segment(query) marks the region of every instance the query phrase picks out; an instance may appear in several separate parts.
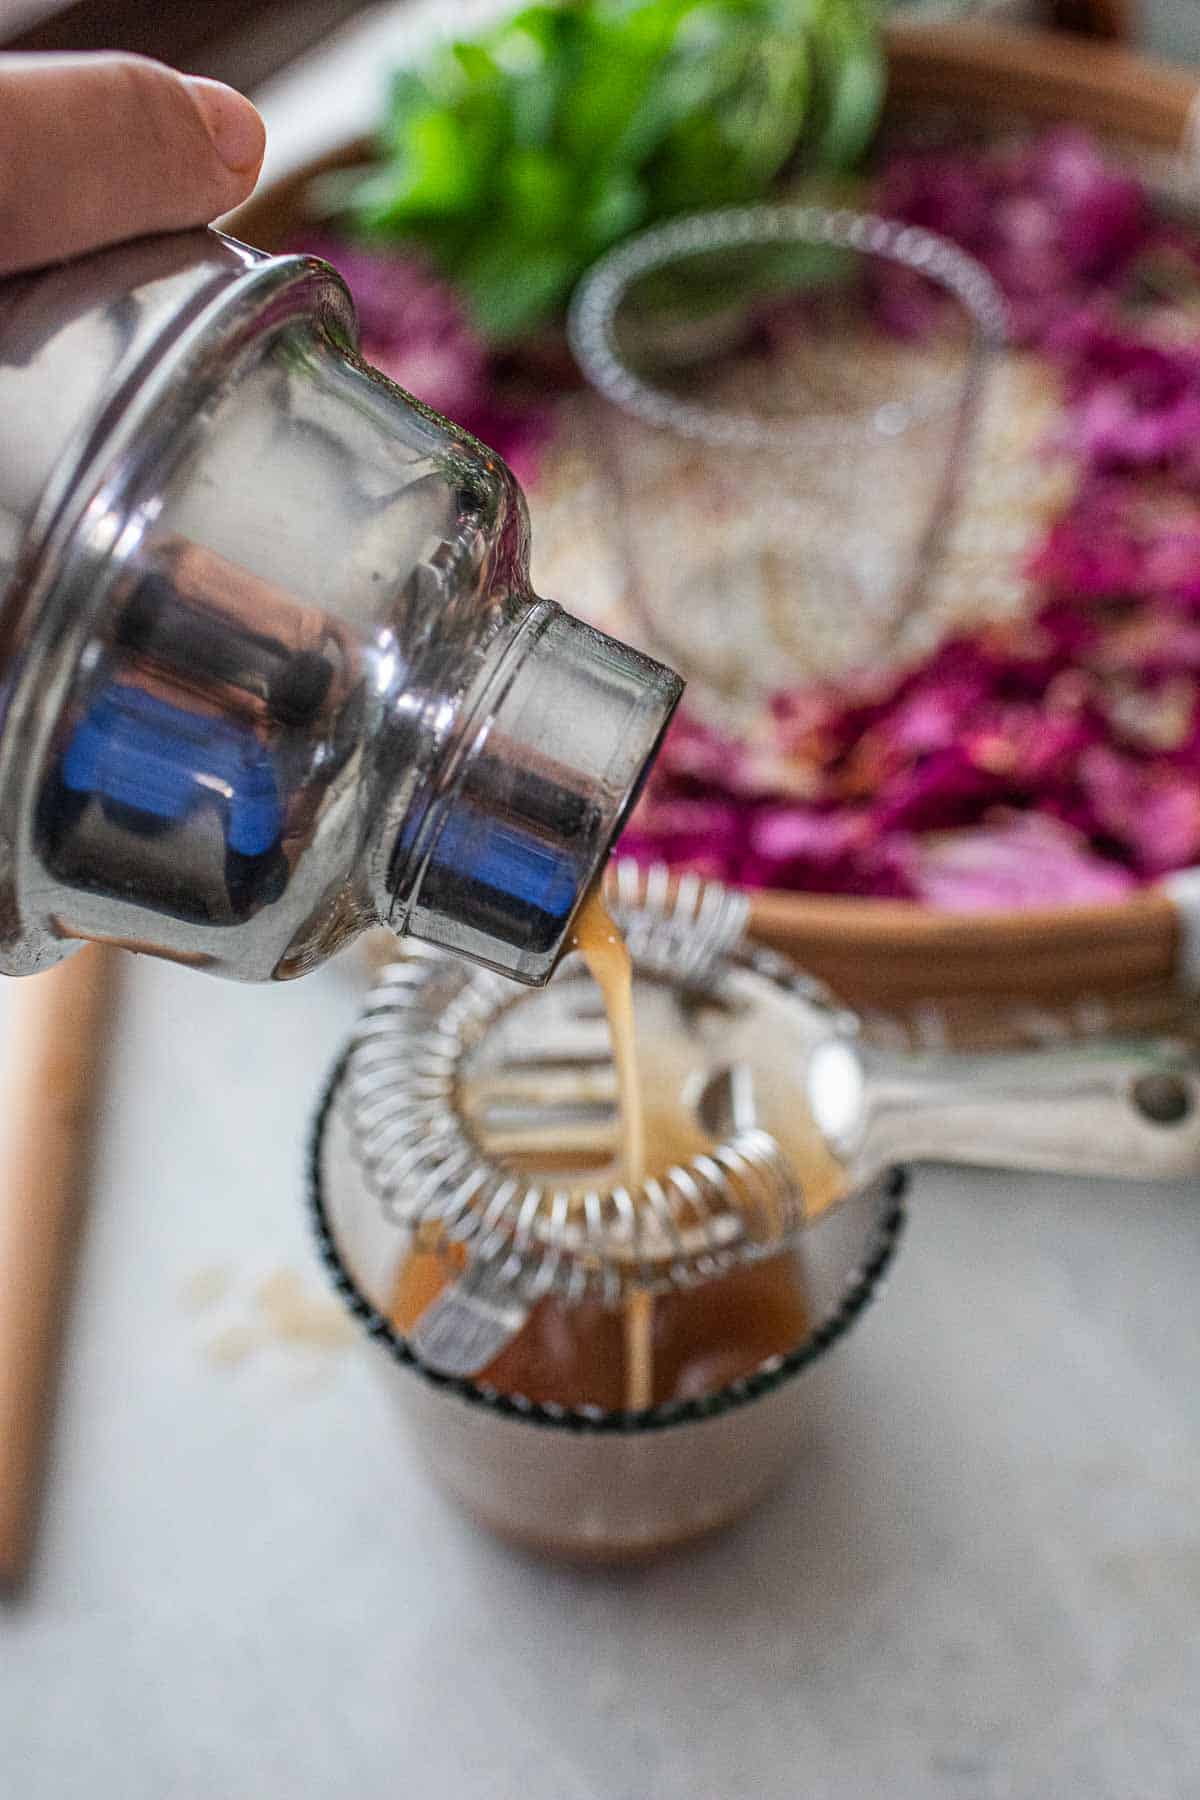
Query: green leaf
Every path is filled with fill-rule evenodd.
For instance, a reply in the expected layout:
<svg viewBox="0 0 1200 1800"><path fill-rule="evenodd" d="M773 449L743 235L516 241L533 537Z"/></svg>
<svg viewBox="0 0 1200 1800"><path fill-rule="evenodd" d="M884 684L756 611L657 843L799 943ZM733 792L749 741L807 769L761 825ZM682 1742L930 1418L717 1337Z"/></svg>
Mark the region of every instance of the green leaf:
<svg viewBox="0 0 1200 1800"><path fill-rule="evenodd" d="M481 242L459 265L456 279L473 322L483 335L494 342L508 342L539 326L568 295L577 271L577 259L568 248L540 245L502 235Z"/></svg>
<svg viewBox="0 0 1200 1800"><path fill-rule="evenodd" d="M470 83L487 85L500 79L500 72L491 56L482 45L458 42L452 46L452 52Z"/></svg>
<svg viewBox="0 0 1200 1800"><path fill-rule="evenodd" d="M882 86L877 0L570 0L570 4L532 4L472 41L439 47L421 70L398 73L392 83L378 167L354 182L348 213L361 232L386 241L417 241L466 290L475 318L487 331L507 337L548 316L596 254L642 224L682 210L760 198L799 157L809 166L843 167L859 157L878 115ZM327 204L342 190L328 183L321 190Z"/></svg>
<svg viewBox="0 0 1200 1800"><path fill-rule="evenodd" d="M823 89L822 121L812 141L813 159L822 166L838 168L852 167L865 151L873 135L882 106L886 77L882 47L869 19L854 19L843 2L834 16L836 25L819 46L819 71Z"/></svg>
<svg viewBox="0 0 1200 1800"><path fill-rule="evenodd" d="M598 254L637 228L646 216L648 197L645 187L635 176L622 168L599 172L593 180L577 220L578 233L581 241L593 254Z"/></svg>
<svg viewBox="0 0 1200 1800"><path fill-rule="evenodd" d="M402 69L393 73L389 83L386 121L381 136L385 145L393 141L395 129L412 113L429 105L435 99L425 78L412 70Z"/></svg>
<svg viewBox="0 0 1200 1800"><path fill-rule="evenodd" d="M536 241L551 240L568 232L575 210L576 189L573 170L548 152L531 149L517 149L510 152L500 172L499 193L502 206L519 223L521 236Z"/></svg>
<svg viewBox="0 0 1200 1800"><path fill-rule="evenodd" d="M504 75L514 142L530 149L550 146L573 60L573 40L577 34L574 16L557 7L530 7L503 26L490 41L491 56Z"/></svg>
<svg viewBox="0 0 1200 1800"><path fill-rule="evenodd" d="M840 68L829 115L817 147L820 159L830 167L850 168L859 161L871 142L879 116L886 84L886 74L882 56L869 49L857 56L847 59Z"/></svg>
<svg viewBox="0 0 1200 1800"><path fill-rule="evenodd" d="M612 33L593 23L582 33L569 85L564 93L560 127L562 153L583 164L594 158L627 157L621 142L637 112L653 74L653 64L643 56L628 51Z"/></svg>
<svg viewBox="0 0 1200 1800"><path fill-rule="evenodd" d="M561 56L566 42L576 29L574 14L560 6L534 5L517 12L494 31L488 41L494 59L509 75L518 76Z"/></svg>
<svg viewBox="0 0 1200 1800"><path fill-rule="evenodd" d="M477 205L483 189L484 177L479 159L473 152L466 123L447 111L430 109L408 117L400 153L392 169L392 185L389 193L382 183L371 185L380 219L387 215L399 223L431 216L469 212Z"/></svg>

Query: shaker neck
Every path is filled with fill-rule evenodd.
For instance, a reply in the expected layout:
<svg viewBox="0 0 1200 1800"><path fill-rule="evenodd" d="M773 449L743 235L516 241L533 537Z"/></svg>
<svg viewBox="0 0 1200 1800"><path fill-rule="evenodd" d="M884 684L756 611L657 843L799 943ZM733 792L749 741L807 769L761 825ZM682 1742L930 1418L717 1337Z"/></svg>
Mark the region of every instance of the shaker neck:
<svg viewBox="0 0 1200 1800"><path fill-rule="evenodd" d="M669 669L568 614L554 603L536 600L497 652L441 753L425 806L405 819L393 839L386 875L388 925L429 944L441 946L529 985L543 985L561 956L575 915L631 810L682 692L682 681Z"/></svg>

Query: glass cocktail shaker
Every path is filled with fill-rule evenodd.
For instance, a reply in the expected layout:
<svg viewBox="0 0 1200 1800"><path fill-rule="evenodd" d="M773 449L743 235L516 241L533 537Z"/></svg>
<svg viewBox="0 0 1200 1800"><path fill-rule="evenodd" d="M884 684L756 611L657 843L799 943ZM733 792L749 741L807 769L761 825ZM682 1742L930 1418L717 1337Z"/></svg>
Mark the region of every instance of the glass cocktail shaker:
<svg viewBox="0 0 1200 1800"><path fill-rule="evenodd" d="M301 975L364 927L378 921L537 985L551 973L575 910L620 826L681 691L674 674L529 592L527 515L521 493L501 460L366 366L356 354L353 304L335 272L311 257L269 257L208 230L144 240L0 284L0 971L28 973L58 960L77 938L104 939L243 980Z"/></svg>

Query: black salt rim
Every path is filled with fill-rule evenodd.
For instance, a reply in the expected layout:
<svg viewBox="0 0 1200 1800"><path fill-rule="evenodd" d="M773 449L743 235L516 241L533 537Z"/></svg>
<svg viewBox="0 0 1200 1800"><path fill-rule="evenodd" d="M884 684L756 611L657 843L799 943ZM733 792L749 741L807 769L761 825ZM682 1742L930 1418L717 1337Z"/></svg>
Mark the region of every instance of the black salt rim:
<svg viewBox="0 0 1200 1800"><path fill-rule="evenodd" d="M348 1051L339 1058L322 1091L309 1140L308 1161L308 1198L319 1254L335 1290L369 1337L387 1350L393 1359L430 1383L472 1404L520 1421L580 1433L625 1433L664 1429L717 1416L769 1394L826 1353L848 1331L878 1291L895 1254L905 1220L904 1195L909 1181L906 1169L893 1168L880 1179L887 1205L871 1232L865 1252L834 1310L800 1346L714 1393L694 1399L666 1402L643 1410L607 1410L596 1407L569 1408L505 1393L466 1378L443 1375L422 1363L408 1343L358 1288L341 1258L330 1226L320 1167L320 1153L327 1121L350 1056Z"/></svg>

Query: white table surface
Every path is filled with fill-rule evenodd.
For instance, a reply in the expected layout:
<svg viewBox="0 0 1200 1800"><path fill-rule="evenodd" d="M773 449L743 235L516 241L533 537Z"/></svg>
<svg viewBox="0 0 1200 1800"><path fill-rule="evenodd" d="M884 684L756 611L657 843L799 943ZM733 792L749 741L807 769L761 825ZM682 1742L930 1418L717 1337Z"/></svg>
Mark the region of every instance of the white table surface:
<svg viewBox="0 0 1200 1800"><path fill-rule="evenodd" d="M39 1556L27 1595L0 1610L0 1800L327 1800L360 1794L438 1800L1191 1800L1200 1784L1200 1194L980 1175L922 1174L892 1282L839 1354L815 1447L787 1489L724 1540L636 1573L580 1573L531 1561L480 1536L431 1490L391 1412L368 1345L318 1353L271 1345L231 1368L213 1362L211 1340L252 1318L255 1284L283 1267L321 1291L302 1206L303 1135L313 1096L356 1002L358 964L348 962L286 989L242 990L164 967L129 963L115 1043L111 1095L72 1317ZM264 93L275 175L357 127L376 87L372 59L391 31L384 15ZM201 1314L183 1304L188 1284L212 1265L230 1272L231 1295Z"/></svg>
<svg viewBox="0 0 1200 1800"><path fill-rule="evenodd" d="M206 1348L215 1332L249 1317L255 1282L283 1266L320 1291L301 1201L305 1114L357 996L350 962L286 989L244 990L164 967L129 963L116 1038L112 1092L73 1315L40 1555L27 1596L0 1612L0 1794L7 1800L314 1800L359 1793L468 1800L1184 1800L1200 1781L1200 1218L1196 1194L932 1171L919 1178L895 1274L878 1305L843 1347L816 1445L789 1488L723 1541L635 1573L579 1573L526 1559L479 1535L430 1489L393 1415L367 1345L320 1353L270 1346L236 1367L216 1367ZM223 1305L196 1315L180 1297L199 1269L227 1264L235 1287Z"/></svg>

